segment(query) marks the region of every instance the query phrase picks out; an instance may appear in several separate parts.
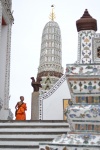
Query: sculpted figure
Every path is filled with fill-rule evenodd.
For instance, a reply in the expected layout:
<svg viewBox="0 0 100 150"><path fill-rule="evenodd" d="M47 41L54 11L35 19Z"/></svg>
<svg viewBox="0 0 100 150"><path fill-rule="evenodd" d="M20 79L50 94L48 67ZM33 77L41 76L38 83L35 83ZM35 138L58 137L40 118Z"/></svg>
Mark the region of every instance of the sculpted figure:
<svg viewBox="0 0 100 150"><path fill-rule="evenodd" d="M31 85L34 89L34 92L38 92L39 91L39 87L42 87L41 83L39 82L43 80L41 79L43 78L37 77L36 82L34 78L35 77L31 77L32 80Z"/></svg>

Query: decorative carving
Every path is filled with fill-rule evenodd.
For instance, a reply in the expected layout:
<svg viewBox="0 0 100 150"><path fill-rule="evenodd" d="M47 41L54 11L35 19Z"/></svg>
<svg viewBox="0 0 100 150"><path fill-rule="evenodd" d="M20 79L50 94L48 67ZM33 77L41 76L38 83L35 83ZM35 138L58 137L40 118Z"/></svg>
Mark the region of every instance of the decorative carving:
<svg viewBox="0 0 100 150"><path fill-rule="evenodd" d="M78 45L78 60L77 61L84 64L87 63L85 64L90 63L93 61L92 58L93 53L92 52L93 46L92 42L93 43L92 41L94 37L95 33L95 31L91 30L87 30L83 31L80 31L78 35L79 36Z"/></svg>
<svg viewBox="0 0 100 150"><path fill-rule="evenodd" d="M95 63L100 63L100 39L99 34L95 34L95 37L93 39L93 59ZM96 38L96 36L97 36L97 37Z"/></svg>
<svg viewBox="0 0 100 150"><path fill-rule="evenodd" d="M100 45L97 49L97 57L100 58Z"/></svg>
<svg viewBox="0 0 100 150"><path fill-rule="evenodd" d="M49 73L50 76L54 76L60 78L63 74L61 72L51 71L44 71L40 73L38 73L38 77L48 76Z"/></svg>
<svg viewBox="0 0 100 150"><path fill-rule="evenodd" d="M31 77L32 80L31 85L34 89L34 92L38 92L39 91L39 87L42 87L41 83L39 82L43 80L42 79L41 77L37 77L36 82L34 78L35 77Z"/></svg>
<svg viewBox="0 0 100 150"><path fill-rule="evenodd" d="M48 75L49 74L51 78L55 80L56 82L56 78L58 80L57 78L59 78L63 75L62 58L62 49L61 44L62 46L61 39L61 32L59 26L57 22L53 21L54 19L54 13L52 9L51 17L51 21L50 21L45 25L42 36L41 47L40 62L38 70L38 77L41 77L46 78ZM44 83L44 81L42 81L42 86ZM54 85L55 82L53 83L52 81L52 85ZM51 7L54 8L53 4Z"/></svg>
<svg viewBox="0 0 100 150"><path fill-rule="evenodd" d="M70 126L70 132L68 132L64 137L63 135L59 136L53 140L51 144L49 143L42 144L41 147L45 147L46 144L50 149L60 149L64 150L68 147L69 150L73 149L74 150L90 150L94 149L99 150L100 148L100 64L92 63L93 62L93 58L92 54L93 50L92 46L93 42L92 39L94 38L95 32L97 28L96 20L92 18L89 14L87 10L86 9L83 15L80 20L77 21L77 29L80 33L79 37L80 37L78 58L78 63L71 64L67 64L66 67L66 78L70 92L71 96L71 101L69 101L69 105L64 112L66 116L68 122ZM44 98L49 95L50 90L49 92L44 95L44 97L41 97L41 103ZM97 49L100 45L100 42L98 46L96 49L96 55L97 53ZM40 107L41 111L42 113L42 107ZM85 31L80 32L82 31L81 30L87 30ZM51 90L53 91L55 87Z"/></svg>
<svg viewBox="0 0 100 150"><path fill-rule="evenodd" d="M1 0L3 8L4 8L3 15L4 19L7 24L11 24L15 22L14 21L13 12L11 12L11 7L12 3L11 0L7 1L9 0L5 1L7 0Z"/></svg>

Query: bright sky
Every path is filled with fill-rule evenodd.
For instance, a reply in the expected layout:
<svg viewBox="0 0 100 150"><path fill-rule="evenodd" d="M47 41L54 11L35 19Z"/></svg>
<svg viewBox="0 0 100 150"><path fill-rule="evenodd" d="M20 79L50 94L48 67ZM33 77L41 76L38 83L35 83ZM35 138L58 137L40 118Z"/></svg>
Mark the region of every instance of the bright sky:
<svg viewBox="0 0 100 150"><path fill-rule="evenodd" d="M31 86L31 81L30 77L34 76L36 78L39 65L40 52L41 48L41 38L43 29L45 25L49 20L49 15L51 11L51 5L54 4L55 6L54 12L55 12L56 17L55 21L59 24L61 30L62 42L62 65L64 68L64 72L65 70L66 64L73 63L77 60L78 35L76 28L76 20L78 20L83 14L85 9L89 9L88 10L90 14L93 18L97 19L98 27L98 31L96 32L100 32L100 0L12 0L12 10L14 10L13 14L14 18L14 23L12 27L11 51L11 60L10 93L10 106L9 106L13 113L15 113L15 106L21 94L25 97L25 101L27 104L28 109L26 113L28 121L31 117L31 95L33 91L33 89Z"/></svg>

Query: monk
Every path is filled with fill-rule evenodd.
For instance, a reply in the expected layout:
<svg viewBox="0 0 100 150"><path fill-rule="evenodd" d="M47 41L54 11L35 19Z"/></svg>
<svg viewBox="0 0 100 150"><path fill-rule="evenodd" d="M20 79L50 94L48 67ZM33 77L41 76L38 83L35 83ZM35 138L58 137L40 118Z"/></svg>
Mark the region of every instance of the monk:
<svg viewBox="0 0 100 150"><path fill-rule="evenodd" d="M20 96L20 101L18 102L17 103L15 107L16 111L15 110L15 115L16 119L14 120L26 120L26 113L25 112L27 109L26 103L24 103L24 96Z"/></svg>

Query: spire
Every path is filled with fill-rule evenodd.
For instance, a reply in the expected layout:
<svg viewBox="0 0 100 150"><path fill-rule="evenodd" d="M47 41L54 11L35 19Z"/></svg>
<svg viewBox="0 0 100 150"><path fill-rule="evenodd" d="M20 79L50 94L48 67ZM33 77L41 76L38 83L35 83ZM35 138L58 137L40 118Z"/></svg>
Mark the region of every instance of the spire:
<svg viewBox="0 0 100 150"><path fill-rule="evenodd" d="M54 8L54 5L51 5L52 9L52 12L50 14L50 18L53 22L55 18Z"/></svg>
<svg viewBox="0 0 100 150"><path fill-rule="evenodd" d="M92 18L92 17L89 13L87 9L85 9L84 13L80 19L76 21L77 30L78 32L82 30L92 30L97 31L97 23L96 19Z"/></svg>
<svg viewBox="0 0 100 150"><path fill-rule="evenodd" d="M83 16L80 18L92 18L87 9L85 9Z"/></svg>

